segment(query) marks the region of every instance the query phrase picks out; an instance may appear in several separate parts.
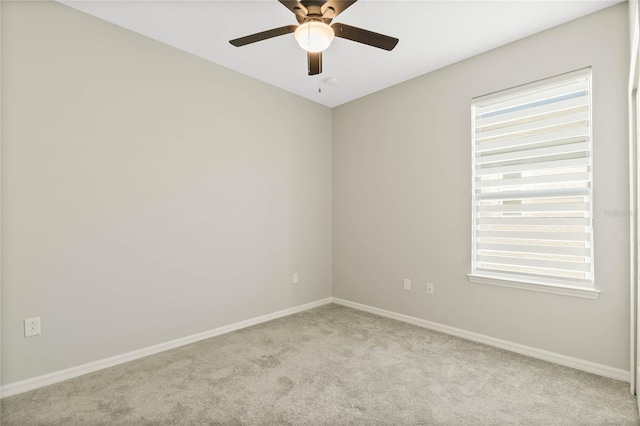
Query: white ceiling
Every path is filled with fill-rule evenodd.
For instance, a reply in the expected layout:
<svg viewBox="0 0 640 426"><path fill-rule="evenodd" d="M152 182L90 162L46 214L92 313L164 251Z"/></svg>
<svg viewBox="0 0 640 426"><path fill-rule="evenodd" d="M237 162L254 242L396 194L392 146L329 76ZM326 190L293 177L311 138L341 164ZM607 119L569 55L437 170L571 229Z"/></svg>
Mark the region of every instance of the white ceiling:
<svg viewBox="0 0 640 426"><path fill-rule="evenodd" d="M273 28L297 23L294 14L274 0L234 1L176 1L59 0L61 3L242 73L327 106L333 107L401 82L615 4L618 0L457 1L360 0L333 21L343 23L400 38L397 48L389 52L346 40L336 38L323 55L323 73L317 76L307 76L306 53L296 44L293 33L239 48L229 45L228 40ZM329 77L337 78L339 84L331 86L324 82Z"/></svg>

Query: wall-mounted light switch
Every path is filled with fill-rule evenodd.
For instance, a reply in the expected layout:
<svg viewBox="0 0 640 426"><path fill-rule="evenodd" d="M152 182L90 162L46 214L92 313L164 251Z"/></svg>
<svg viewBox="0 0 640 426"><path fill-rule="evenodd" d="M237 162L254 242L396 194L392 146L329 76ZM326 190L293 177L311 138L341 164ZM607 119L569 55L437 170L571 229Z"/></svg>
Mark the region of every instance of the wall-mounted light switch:
<svg viewBox="0 0 640 426"><path fill-rule="evenodd" d="M406 291L410 291L411 289L411 280L409 279L404 279L404 290Z"/></svg>

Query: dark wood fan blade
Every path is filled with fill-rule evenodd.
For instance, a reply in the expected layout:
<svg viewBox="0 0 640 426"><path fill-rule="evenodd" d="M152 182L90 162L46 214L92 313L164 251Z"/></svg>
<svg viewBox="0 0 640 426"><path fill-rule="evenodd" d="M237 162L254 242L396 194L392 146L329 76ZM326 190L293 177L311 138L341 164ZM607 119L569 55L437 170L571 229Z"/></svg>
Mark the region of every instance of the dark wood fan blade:
<svg viewBox="0 0 640 426"><path fill-rule="evenodd" d="M339 23L337 23L330 26L334 29L335 36L346 39L365 44L385 50L390 51L397 45L399 39L391 37L381 34L358 28Z"/></svg>
<svg viewBox="0 0 640 426"><path fill-rule="evenodd" d="M357 0L348 1L346 0L328 0L322 7L322 11L324 16L332 19L334 18L356 2ZM329 10L333 8L333 12ZM329 11L329 13L326 12Z"/></svg>
<svg viewBox="0 0 640 426"><path fill-rule="evenodd" d="M286 7L292 12L302 18L305 18L308 12L305 6L300 3L299 1L293 0L277 0Z"/></svg>
<svg viewBox="0 0 640 426"><path fill-rule="evenodd" d="M313 53L311 52L307 52L308 66L308 75L316 75L322 73L322 52Z"/></svg>
<svg viewBox="0 0 640 426"><path fill-rule="evenodd" d="M254 34L232 40L228 41L234 46L239 47L271 38L295 32L298 26L294 25L289 25L281 27L272 29Z"/></svg>

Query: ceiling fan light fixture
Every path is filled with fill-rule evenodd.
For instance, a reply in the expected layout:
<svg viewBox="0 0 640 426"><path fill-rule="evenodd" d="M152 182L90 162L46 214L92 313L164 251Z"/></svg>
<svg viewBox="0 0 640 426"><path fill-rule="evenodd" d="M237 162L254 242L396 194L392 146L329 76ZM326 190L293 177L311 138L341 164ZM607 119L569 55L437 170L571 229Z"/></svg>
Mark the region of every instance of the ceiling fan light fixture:
<svg viewBox="0 0 640 426"><path fill-rule="evenodd" d="M295 32L295 39L302 48L308 52L315 53L320 52L328 48L334 38L335 34L332 28L323 22L315 21L309 21L299 26Z"/></svg>

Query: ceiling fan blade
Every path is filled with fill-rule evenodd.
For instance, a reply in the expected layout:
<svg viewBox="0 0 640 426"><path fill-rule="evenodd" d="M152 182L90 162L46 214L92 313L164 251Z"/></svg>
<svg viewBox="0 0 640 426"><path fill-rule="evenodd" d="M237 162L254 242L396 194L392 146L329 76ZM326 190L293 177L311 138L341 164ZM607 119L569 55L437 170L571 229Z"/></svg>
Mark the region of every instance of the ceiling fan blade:
<svg viewBox="0 0 640 426"><path fill-rule="evenodd" d="M356 2L358 0L352 0L348 1L344 0L328 0L322 7L322 11L324 16L332 19L334 18ZM326 12L333 8L333 12L328 13Z"/></svg>
<svg viewBox="0 0 640 426"><path fill-rule="evenodd" d="M292 12L298 16L302 18L305 18L308 12L307 8L298 1L294 0L277 0L286 7Z"/></svg>
<svg viewBox="0 0 640 426"><path fill-rule="evenodd" d="M351 26L339 23L337 23L330 26L334 29L335 36L346 39L365 44L385 50L390 51L397 45L399 39Z"/></svg>
<svg viewBox="0 0 640 426"><path fill-rule="evenodd" d="M308 66L308 75L316 75L322 73L322 52L313 53L311 52L307 52Z"/></svg>
<svg viewBox="0 0 640 426"><path fill-rule="evenodd" d="M290 25L281 27L268 30L232 40L228 41L234 46L239 47L271 38L295 32L298 26L294 25Z"/></svg>

